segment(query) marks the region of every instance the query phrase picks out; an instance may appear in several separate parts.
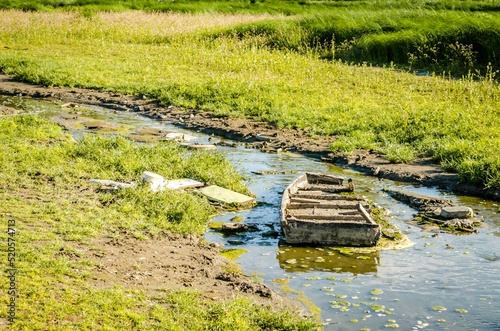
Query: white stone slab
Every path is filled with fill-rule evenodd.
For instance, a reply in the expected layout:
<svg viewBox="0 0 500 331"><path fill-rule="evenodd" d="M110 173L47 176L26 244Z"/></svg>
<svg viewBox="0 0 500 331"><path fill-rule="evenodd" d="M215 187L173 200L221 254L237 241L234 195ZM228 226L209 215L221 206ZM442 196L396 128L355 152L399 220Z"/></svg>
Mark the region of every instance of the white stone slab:
<svg viewBox="0 0 500 331"><path fill-rule="evenodd" d="M175 180L171 180L166 183L165 188L174 190L176 189L191 188L198 187L202 187L204 184L198 181L191 179L179 179Z"/></svg>
<svg viewBox="0 0 500 331"><path fill-rule="evenodd" d="M207 187L201 188L199 191L203 194L208 197L209 200L229 204L245 204L250 203L255 201L255 198L226 189L215 185L212 185Z"/></svg>
<svg viewBox="0 0 500 331"><path fill-rule="evenodd" d="M166 184L166 181L163 176L160 175L149 171L144 171L141 177L142 180L150 183L150 187L152 191L159 191L164 189Z"/></svg>
<svg viewBox="0 0 500 331"><path fill-rule="evenodd" d="M193 136L188 134L187 134L175 132L172 132L168 133L163 137L167 140L175 140L181 142L190 141L197 138Z"/></svg>

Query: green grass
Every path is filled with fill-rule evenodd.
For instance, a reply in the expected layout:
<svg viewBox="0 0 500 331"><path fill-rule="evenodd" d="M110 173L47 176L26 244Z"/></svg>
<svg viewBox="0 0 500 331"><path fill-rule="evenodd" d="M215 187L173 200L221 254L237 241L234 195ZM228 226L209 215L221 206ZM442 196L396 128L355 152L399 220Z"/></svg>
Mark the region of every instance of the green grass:
<svg viewBox="0 0 500 331"><path fill-rule="evenodd" d="M368 7L344 8L322 12L303 14L296 19L284 21L280 19L255 23L243 24L234 29L230 28L224 33L230 35L235 33L242 38L255 37L262 46L304 52L315 50L324 58L356 63L369 62L380 66L392 63L404 68L441 72L450 72L457 76L465 75L470 71L474 73L478 70L485 70L488 64L498 68L500 63L496 50L500 47L500 15L496 12L477 12L427 9L415 6L406 8L383 6L379 7Z"/></svg>
<svg viewBox="0 0 500 331"><path fill-rule="evenodd" d="M0 123L0 137L4 142L1 147L0 160L4 166L0 175L5 197L9 201L8 191L19 193L22 186L30 190L30 194L37 196L47 196L47 204L29 200L27 206L50 224L65 240L78 240L108 232L118 232L125 230L140 233L157 233L163 229L179 233L192 233L201 234L206 230L208 220L215 211L205 199L189 193L169 191L151 193L146 185L141 185L141 172L150 171L160 173L166 178L191 178L204 182L208 182L247 194L248 190L242 185L240 176L219 153L188 153L174 143L164 143L153 145L139 145L125 138L114 137L85 136L83 140L74 143L66 138L61 129L36 117L28 116L4 118ZM137 188L121 190L115 193L96 193L89 179L108 179L120 181L133 181L137 183ZM73 205L77 200L83 212L75 214L75 210L66 207ZM86 193L79 196L74 193L75 189ZM14 204L17 196L13 193Z"/></svg>
<svg viewBox="0 0 500 331"><path fill-rule="evenodd" d="M440 29L452 36L466 22L476 24L483 14L485 27L498 21L498 14L458 11L437 11L425 20L426 8L403 24L400 16L395 15L392 23L382 11L363 11L358 8L321 16L298 16L294 17L240 14L200 14L192 15L133 12L113 13L96 13L90 17L74 12L27 13L16 11L0 12L4 28L0 33L0 44L4 47L0 55L0 70L26 81L47 85L79 86L149 96L167 104L212 111L216 116L255 117L280 127L309 128L312 135L335 135L339 140L332 145L332 150L347 153L357 149L373 149L385 154L393 162L409 162L416 157L431 157L451 171L458 172L462 180L482 184L489 188L500 188L499 134L500 118L498 113L500 97L495 68L489 67L480 75L474 73L452 80L449 74L418 76L398 70L394 66L376 67L367 63L358 65L322 59L325 49L321 42L317 47L306 42L324 26L327 33L332 25L363 34L359 40L368 40L369 32L382 30L387 38L394 32L384 32L382 26L389 24L400 28L408 25L408 34L430 31L431 19L447 29ZM432 47L423 47L419 56L434 52ZM399 13L411 14L411 10L399 9ZM358 46L345 44L345 51ZM463 44L453 44L464 53ZM345 19L349 12L354 16L350 21Z"/></svg>
<svg viewBox="0 0 500 331"><path fill-rule="evenodd" d="M16 257L15 264L18 270L16 277L17 298L16 322L12 326L12 330L118 330L311 330L315 326L312 322L291 316L291 313L262 307L242 298L209 302L198 293L185 291L172 292L166 282L162 293L154 295L138 290L126 290L120 287L94 288L87 282L97 267L94 262L78 255L78 248L90 246L93 238L114 238L119 240L127 233L139 240L161 236L165 230L177 233L202 234L215 210L206 199L192 193L168 191L152 193L146 186L120 190L112 193L99 191L88 179L95 178L140 182L141 173L145 170L155 171L169 178L187 177L210 182L245 193L250 193L241 183L242 178L220 153L190 152L169 142L143 146L125 138L88 136L76 143L57 125L33 115L0 117L0 222L2 229L0 238L7 248L7 225L9 220L15 220ZM0 314L7 315L7 290L3 292ZM9 289L9 278L0 276L0 288Z"/></svg>
<svg viewBox="0 0 500 331"><path fill-rule="evenodd" d="M343 8L366 8L370 9L385 8L410 8L444 10L496 11L500 6L495 0L471 0L467 1L451 0L418 1L408 0L338 0L320 1L266 0L233 1L209 0L177 0L173 1L161 0L43 0L0 0L0 8L13 9L21 9L27 11L47 11L56 9L97 11L122 11L127 10L172 11L196 13L201 12L224 12L228 13L243 12L260 13L264 12L294 14L311 11L322 11Z"/></svg>
<svg viewBox="0 0 500 331"><path fill-rule="evenodd" d="M395 63L413 70L450 71L457 75L467 74L469 70L483 70L490 63L496 68L500 67L500 59L496 53L500 45L499 14L500 4L493 0L472 1L456 0L417 1L405 0L368 0L292 1L270 0L228 1L173 1L137 0L133 1L117 0L46 0L42 1L26 0L0 0L0 9L20 9L26 11L50 11L60 10L80 13L90 19L100 12L122 12L132 10L141 10L151 12L254 14L296 15L297 19L291 24L283 25L281 20L257 25L242 26L236 31L246 35L254 33L267 40L266 44L293 49L321 47L324 58L333 58L357 62L367 61L380 64Z"/></svg>
<svg viewBox="0 0 500 331"><path fill-rule="evenodd" d="M449 72L459 76L472 71L484 71L489 63L496 68L500 67L500 59L496 51L500 46L500 27L499 20L500 4L492 0L475 1L453 0L420 1L402 0L392 0L386 1L372 0L288 1L277 0L217 1L89 0L46 0L42 1L26 0L0 0L0 9L21 9L25 11L49 11L60 10L76 12L90 18L103 11L122 12L129 10L142 10L147 12L270 14L293 16L299 17L290 24L283 24L282 19L258 25L246 25L236 29L238 34L256 34L270 46L297 50L321 47L322 56L360 63L366 61L380 65L392 63L414 70Z"/></svg>

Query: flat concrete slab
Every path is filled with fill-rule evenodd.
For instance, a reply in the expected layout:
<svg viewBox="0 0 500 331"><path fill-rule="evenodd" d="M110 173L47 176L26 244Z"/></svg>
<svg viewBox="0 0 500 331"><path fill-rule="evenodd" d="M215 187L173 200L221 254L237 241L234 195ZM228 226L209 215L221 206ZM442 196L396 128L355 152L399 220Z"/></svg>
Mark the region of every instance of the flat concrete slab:
<svg viewBox="0 0 500 331"><path fill-rule="evenodd" d="M158 174L148 171L144 171L141 177L142 180L151 184L150 185L151 190L155 192L160 191L164 189L166 184L166 181L164 177Z"/></svg>
<svg viewBox="0 0 500 331"><path fill-rule="evenodd" d="M178 179L174 180L170 180L166 182L165 188L170 189L174 189L172 190L178 189L191 188L200 187L204 186L204 184L198 181L191 179Z"/></svg>
<svg viewBox="0 0 500 331"><path fill-rule="evenodd" d="M242 194L214 185L212 185L199 189L199 190L203 195L207 196L209 200L213 201L220 202L227 204L246 204L254 202L255 198Z"/></svg>
<svg viewBox="0 0 500 331"><path fill-rule="evenodd" d="M181 143L180 146L195 150L211 150L216 149L216 145L210 144L189 143Z"/></svg>

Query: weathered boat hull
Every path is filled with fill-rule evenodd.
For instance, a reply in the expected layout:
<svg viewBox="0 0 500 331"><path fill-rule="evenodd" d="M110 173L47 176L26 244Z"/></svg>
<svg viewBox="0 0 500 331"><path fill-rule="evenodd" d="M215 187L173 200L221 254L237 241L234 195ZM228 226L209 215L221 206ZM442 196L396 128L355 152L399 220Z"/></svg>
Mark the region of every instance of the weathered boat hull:
<svg viewBox="0 0 500 331"><path fill-rule="evenodd" d="M343 177L307 173L300 176L292 183L287 188L283 194L281 210L281 224L286 243L292 244L301 244L339 246L373 246L377 244L381 234L381 228L372 218L369 212L369 207L363 199L353 195L344 195L340 193L353 191L353 185L343 186Z"/></svg>
<svg viewBox="0 0 500 331"><path fill-rule="evenodd" d="M342 221L336 222L319 222L307 220L290 220L282 227L285 237L285 241L290 244L303 244L320 245L343 246L372 246L376 245L380 236L380 230L378 225L367 225L358 223Z"/></svg>

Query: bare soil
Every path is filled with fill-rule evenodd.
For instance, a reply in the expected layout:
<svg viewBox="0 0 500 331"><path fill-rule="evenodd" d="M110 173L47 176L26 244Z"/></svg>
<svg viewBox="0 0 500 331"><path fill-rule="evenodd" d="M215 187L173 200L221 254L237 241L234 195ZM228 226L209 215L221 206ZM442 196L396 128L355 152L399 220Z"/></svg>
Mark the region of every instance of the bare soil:
<svg viewBox="0 0 500 331"><path fill-rule="evenodd" d="M124 232L120 239L108 238L101 238L93 240L90 244L78 244L75 250L77 257L74 252L68 253L74 258L84 258L92 260L97 267L87 282L95 288L107 288L116 285L126 289L137 289L142 290L153 295L157 295L164 291L191 290L198 291L205 298L211 300L227 299L236 296L246 296L258 304L284 308L301 309L299 305L284 296L273 291L267 286L254 280L240 271L238 265L221 256L219 249L212 246L193 235L182 235L165 232L157 236L146 240L139 240Z"/></svg>

